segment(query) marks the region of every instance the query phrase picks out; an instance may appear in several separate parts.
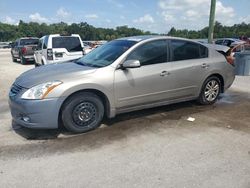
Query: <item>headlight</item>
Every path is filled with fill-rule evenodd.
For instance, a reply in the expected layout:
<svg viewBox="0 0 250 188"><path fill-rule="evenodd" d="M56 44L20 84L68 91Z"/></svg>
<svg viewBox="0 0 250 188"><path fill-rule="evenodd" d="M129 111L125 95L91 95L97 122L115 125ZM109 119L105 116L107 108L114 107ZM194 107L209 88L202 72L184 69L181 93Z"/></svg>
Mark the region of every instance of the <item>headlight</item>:
<svg viewBox="0 0 250 188"><path fill-rule="evenodd" d="M40 84L29 89L24 93L23 94L21 97L23 99L43 99L56 87L61 84L63 83L59 81L52 81L54 82L49 82L41 84Z"/></svg>

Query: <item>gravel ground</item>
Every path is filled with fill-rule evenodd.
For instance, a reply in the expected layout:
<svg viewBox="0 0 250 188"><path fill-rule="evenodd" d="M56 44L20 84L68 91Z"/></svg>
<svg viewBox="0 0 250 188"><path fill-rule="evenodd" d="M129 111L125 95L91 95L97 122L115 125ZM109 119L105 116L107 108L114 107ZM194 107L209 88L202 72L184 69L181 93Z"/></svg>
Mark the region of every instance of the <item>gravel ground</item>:
<svg viewBox="0 0 250 188"><path fill-rule="evenodd" d="M120 115L111 120L106 120L100 129L84 134L72 135L64 131L33 131L14 126L15 132L11 125L11 119L8 106L7 95L10 86L19 74L34 67L34 65L23 65L11 62L9 50L0 50L0 183L1 187L116 187L200 187L250 188L250 77L237 77L233 85L220 99L217 103L211 106L199 106L192 102L188 102ZM196 118L194 122L187 121L188 117ZM37 140L26 140L32 137Z"/></svg>

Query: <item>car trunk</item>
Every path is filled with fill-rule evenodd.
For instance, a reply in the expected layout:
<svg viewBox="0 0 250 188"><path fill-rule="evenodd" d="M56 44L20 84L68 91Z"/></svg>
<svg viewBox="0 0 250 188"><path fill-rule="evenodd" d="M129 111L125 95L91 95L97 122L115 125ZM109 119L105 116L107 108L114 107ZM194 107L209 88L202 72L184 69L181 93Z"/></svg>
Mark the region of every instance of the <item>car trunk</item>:
<svg viewBox="0 0 250 188"><path fill-rule="evenodd" d="M206 46L214 49L218 52L220 53L226 58L227 62L231 64L232 65L234 65L234 60L235 60L234 56L232 52L232 49L226 46L214 44L206 44Z"/></svg>

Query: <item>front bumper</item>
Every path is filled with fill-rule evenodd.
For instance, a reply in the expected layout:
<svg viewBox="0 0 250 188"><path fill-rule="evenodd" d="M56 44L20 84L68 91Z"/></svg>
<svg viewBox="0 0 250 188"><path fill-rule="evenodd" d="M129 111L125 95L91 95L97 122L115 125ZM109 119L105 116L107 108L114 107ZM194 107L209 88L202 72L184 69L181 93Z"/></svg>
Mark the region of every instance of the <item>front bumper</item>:
<svg viewBox="0 0 250 188"><path fill-rule="evenodd" d="M9 100L9 104L13 121L17 124L28 128L47 129L54 129L58 128L58 119L61 105L65 99L66 98L54 98L39 100L27 100L15 97L15 98L10 97Z"/></svg>

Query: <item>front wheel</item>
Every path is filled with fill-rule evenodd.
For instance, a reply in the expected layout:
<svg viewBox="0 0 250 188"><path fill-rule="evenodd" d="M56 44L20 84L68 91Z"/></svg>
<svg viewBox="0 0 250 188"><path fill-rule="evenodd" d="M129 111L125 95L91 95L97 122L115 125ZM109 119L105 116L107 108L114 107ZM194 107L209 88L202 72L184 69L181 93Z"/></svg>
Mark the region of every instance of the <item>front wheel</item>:
<svg viewBox="0 0 250 188"><path fill-rule="evenodd" d="M207 105L215 103L219 96L221 89L221 83L219 78L214 76L210 76L212 77L207 78L203 85L200 95L198 99L198 101L200 104Z"/></svg>
<svg viewBox="0 0 250 188"><path fill-rule="evenodd" d="M74 95L67 100L63 106L61 115L62 121L66 129L72 132L79 133L81 133L89 131L95 129L100 126L102 120L104 115L104 107L102 102L100 98L96 95L92 93L86 92L82 92L75 95Z"/></svg>

